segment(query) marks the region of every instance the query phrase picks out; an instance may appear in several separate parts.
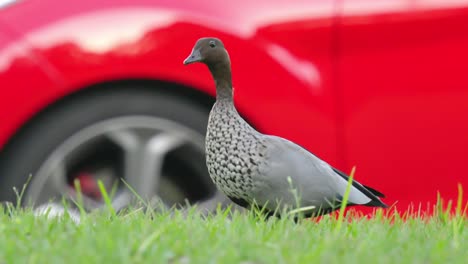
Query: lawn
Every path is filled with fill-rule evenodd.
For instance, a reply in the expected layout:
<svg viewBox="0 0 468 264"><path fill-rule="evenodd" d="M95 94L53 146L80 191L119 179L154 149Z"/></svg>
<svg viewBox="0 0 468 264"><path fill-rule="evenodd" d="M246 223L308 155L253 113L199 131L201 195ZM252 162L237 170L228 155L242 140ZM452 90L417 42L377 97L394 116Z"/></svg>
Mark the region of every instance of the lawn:
<svg viewBox="0 0 468 264"><path fill-rule="evenodd" d="M185 213L179 210L161 211L145 211L136 209L116 214L112 210L84 215L78 225L66 215L61 218L48 218L44 215L36 217L30 209L9 209L0 210L0 263L202 263L419 263L468 263L468 221L463 212L458 211L458 216L451 217L448 213L440 212L432 217L410 217L405 220L397 214L387 211L387 218L380 210L371 218L354 217L349 214L340 221L335 217L325 216L319 221L303 220L296 224L290 219L263 219L255 212L244 213L221 210L206 218L192 209Z"/></svg>

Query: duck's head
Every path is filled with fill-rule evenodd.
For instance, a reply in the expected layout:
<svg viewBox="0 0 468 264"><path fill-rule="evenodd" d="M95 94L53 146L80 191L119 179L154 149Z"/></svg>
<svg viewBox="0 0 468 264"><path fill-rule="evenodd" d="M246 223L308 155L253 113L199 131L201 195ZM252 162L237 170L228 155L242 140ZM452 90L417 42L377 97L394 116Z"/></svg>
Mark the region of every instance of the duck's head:
<svg viewBox="0 0 468 264"><path fill-rule="evenodd" d="M182 62L186 65L189 64L199 62L203 63L210 67L215 65L219 63L230 63L229 56L221 40L215 38L209 37L204 38L200 38L196 43L192 50L191 54Z"/></svg>

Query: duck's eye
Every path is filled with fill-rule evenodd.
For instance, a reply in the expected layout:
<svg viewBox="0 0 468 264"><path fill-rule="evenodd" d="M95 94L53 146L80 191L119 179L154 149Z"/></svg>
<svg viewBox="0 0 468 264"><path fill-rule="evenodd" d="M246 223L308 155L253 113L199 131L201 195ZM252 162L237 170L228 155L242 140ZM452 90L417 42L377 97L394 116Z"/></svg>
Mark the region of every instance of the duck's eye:
<svg viewBox="0 0 468 264"><path fill-rule="evenodd" d="M209 42L209 46L212 48L216 47L216 45L215 40L214 42L213 40Z"/></svg>

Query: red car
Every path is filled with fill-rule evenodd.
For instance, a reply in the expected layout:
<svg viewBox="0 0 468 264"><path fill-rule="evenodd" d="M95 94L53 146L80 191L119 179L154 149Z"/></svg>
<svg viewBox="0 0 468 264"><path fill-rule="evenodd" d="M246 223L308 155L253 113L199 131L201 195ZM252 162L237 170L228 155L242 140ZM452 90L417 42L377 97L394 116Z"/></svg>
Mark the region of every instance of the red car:
<svg viewBox="0 0 468 264"><path fill-rule="evenodd" d="M427 203L435 203L438 190L445 199L456 199L458 183L467 189L468 182L468 1L440 0L263 0L256 1L160 0L85 0L79 1L37 0L2 0L0 8L0 200L15 201L14 185L19 189L29 180L22 201L41 204L61 195L75 196L75 179L79 179L87 207L94 208L103 205L95 180L100 178L109 191L115 190L114 203L117 207L129 203L128 188L117 179L122 178L146 199L158 197L169 205L220 199L207 173L204 154L204 137L208 114L214 100L214 85L207 69L202 66L184 67L182 63L199 37L214 36L222 39L231 55L236 105L243 116L261 132L285 137L303 146L339 169L349 172L355 166L357 180L386 193L385 202L405 211L411 203L427 210Z"/></svg>

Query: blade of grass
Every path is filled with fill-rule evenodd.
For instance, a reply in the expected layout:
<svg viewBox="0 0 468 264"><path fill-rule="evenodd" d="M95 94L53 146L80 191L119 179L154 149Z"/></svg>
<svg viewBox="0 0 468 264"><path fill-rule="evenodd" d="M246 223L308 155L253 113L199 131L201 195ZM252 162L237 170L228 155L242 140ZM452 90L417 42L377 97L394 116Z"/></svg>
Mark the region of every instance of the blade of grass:
<svg viewBox="0 0 468 264"><path fill-rule="evenodd" d="M23 203L22 199L24 196L24 192L25 194L26 189L30 182L32 178L32 174L30 174L27 180L23 186L20 192L19 193L15 186L14 188L13 186L13 190L15 194L17 199L16 210L19 210Z"/></svg>
<svg viewBox="0 0 468 264"><path fill-rule="evenodd" d="M344 218L344 213L348 200L352 184L354 176L355 171L355 167L354 165L349 176L348 183L346 189L340 208L337 225L335 227L335 233L339 233L341 229Z"/></svg>
<svg viewBox="0 0 468 264"><path fill-rule="evenodd" d="M132 186L123 179L121 179L122 181L125 185L130 191L137 199L140 202L147 208L149 208L149 203L144 200Z"/></svg>
<svg viewBox="0 0 468 264"><path fill-rule="evenodd" d="M114 219L116 216L116 212L113 207L112 204L111 200L108 194L102 181L100 180L98 180L98 186L103 198L106 205L106 206L110 212L111 215Z"/></svg>
<svg viewBox="0 0 468 264"><path fill-rule="evenodd" d="M463 198L463 188L461 184L462 183L458 183L458 196L456 210L456 215L458 216L462 216Z"/></svg>
<svg viewBox="0 0 468 264"><path fill-rule="evenodd" d="M164 226L160 227L143 240L138 248L134 257L134 263L138 263L141 262L142 258L143 255L150 245L154 244L154 243L160 236L166 228L167 227Z"/></svg>
<svg viewBox="0 0 468 264"><path fill-rule="evenodd" d="M80 213L80 217L83 218L86 214L86 212L84 208L84 203L82 191L80 181L79 179L75 179L74 181L74 185L76 194L76 201L72 200L78 208Z"/></svg>
<svg viewBox="0 0 468 264"><path fill-rule="evenodd" d="M293 215L299 213L312 210L316 208L316 206L305 206L307 207L302 207L295 209L292 210L288 212L289 215Z"/></svg>

